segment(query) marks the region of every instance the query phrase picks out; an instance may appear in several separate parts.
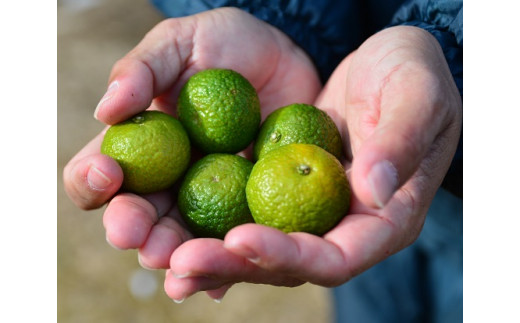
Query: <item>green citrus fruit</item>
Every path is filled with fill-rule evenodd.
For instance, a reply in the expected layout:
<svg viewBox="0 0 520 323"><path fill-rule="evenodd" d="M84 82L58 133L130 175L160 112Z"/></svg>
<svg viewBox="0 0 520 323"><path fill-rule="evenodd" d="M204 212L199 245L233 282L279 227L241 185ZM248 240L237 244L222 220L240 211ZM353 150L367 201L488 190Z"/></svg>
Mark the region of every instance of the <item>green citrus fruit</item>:
<svg viewBox="0 0 520 323"><path fill-rule="evenodd" d="M254 166L246 187L246 193L248 204L255 222L279 229L285 232L306 232L318 235L322 235L331 229L346 215L350 205L350 187L343 166L334 156L318 146L309 144L288 144L265 154Z"/></svg>
<svg viewBox="0 0 520 323"><path fill-rule="evenodd" d="M253 164L249 160L237 155L217 153L207 155L195 163L187 172L179 191L178 205L181 215L192 232L201 237L212 237L222 239L229 230L235 226L253 221L247 203L245 189Z"/></svg>
<svg viewBox="0 0 520 323"><path fill-rule="evenodd" d="M111 157L117 161L123 170L124 176L122 189L140 194L150 193L168 188L182 175L188 166L190 159L190 144L189 139L181 123L173 117L165 113L157 111L144 111L125 121L110 127L105 134L101 147L101 152Z"/></svg>
<svg viewBox="0 0 520 323"><path fill-rule="evenodd" d="M223 69L208 69L197 73L190 77L180 92L177 105L177 110L179 118L189 134L192 143L205 153L236 153L247 147L255 139L261 120L259 100L255 89L243 76L233 70Z"/></svg>
<svg viewBox="0 0 520 323"><path fill-rule="evenodd" d="M253 152L255 160L259 160L263 155L272 150L290 143L299 143L314 144L321 147L340 159L342 154L342 143L340 134L334 122L326 112L308 104L293 104L279 108L272 112L263 123L255 143Z"/></svg>

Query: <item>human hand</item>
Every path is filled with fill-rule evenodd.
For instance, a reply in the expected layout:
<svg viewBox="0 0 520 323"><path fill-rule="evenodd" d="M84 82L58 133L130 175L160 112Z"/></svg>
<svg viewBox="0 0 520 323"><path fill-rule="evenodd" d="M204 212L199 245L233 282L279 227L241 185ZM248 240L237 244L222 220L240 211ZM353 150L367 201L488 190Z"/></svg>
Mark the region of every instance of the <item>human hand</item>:
<svg viewBox="0 0 520 323"><path fill-rule="evenodd" d="M312 103L321 89L317 73L308 57L278 30L242 11L231 8L222 8L183 18L165 20L152 29L136 47L113 66L109 82L109 89L100 102L95 113L96 118L107 124L114 124L148 108L161 110L175 115L176 99L181 88L187 79L196 72L208 68L228 68L236 70L249 80L257 90L264 117L277 107L297 101ZM177 222L178 212L171 192L166 191L140 196L128 193L118 193L123 177L122 170L114 160L100 153L100 146L104 136L102 132L72 158L64 169L64 182L66 191L74 203L85 210L100 207L110 200L104 213L103 220L108 241L115 247L120 249L139 248L139 257L143 266L153 268L167 268L173 250L192 235Z"/></svg>
<svg viewBox="0 0 520 323"><path fill-rule="evenodd" d="M380 32L367 40L358 50L347 57L337 68L314 104L328 112L340 129L349 158L345 163L353 190L352 204L348 215L334 228L322 237L301 233L286 234L274 229L254 224L242 225L230 231L223 241L211 239L196 239L187 242L174 251L170 263L170 273L166 274L165 289L170 298L180 300L200 290L209 290L209 295L216 299L221 298L229 287L236 282L246 282L293 286L306 282L327 286L337 286L412 243L419 235L429 206L446 173L455 152L461 129L462 103L441 49L436 40L428 33L416 27L393 27Z"/></svg>

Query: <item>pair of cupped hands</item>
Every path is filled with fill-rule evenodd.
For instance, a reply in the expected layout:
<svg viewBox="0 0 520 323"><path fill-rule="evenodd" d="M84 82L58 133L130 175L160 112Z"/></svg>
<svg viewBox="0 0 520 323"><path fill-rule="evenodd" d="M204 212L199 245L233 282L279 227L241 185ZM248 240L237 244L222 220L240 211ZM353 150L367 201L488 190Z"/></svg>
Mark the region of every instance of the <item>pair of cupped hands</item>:
<svg viewBox="0 0 520 323"><path fill-rule="evenodd" d="M174 115L177 95L188 78L199 70L216 67L236 70L249 80L257 90L261 102L263 118L279 107L293 103L310 103L327 112L335 122L342 136L347 158L343 161L354 193L349 214L334 228L322 237L301 233L286 234L272 228L254 224L242 225L231 230L224 239L196 239L182 226L174 197L167 191L142 196L118 192L124 174L116 161L99 153L104 131L98 135L70 160L64 170L65 189L74 203L82 209L96 209L107 203L103 218L107 241L117 249L138 249L139 261L146 268L166 268L165 291L174 301L181 301L199 291L206 291L211 298L219 301L234 283L245 282L293 287L308 282L323 286L337 286L412 243L419 235L429 206L452 160L461 130L462 102L441 49L434 37L419 28L402 26L385 29L372 36L341 62L323 87L308 56L279 30L238 9L221 8L191 16L165 20L152 29L136 47L114 65L110 77L108 89L96 109L94 117L110 126L148 108L158 109Z"/></svg>

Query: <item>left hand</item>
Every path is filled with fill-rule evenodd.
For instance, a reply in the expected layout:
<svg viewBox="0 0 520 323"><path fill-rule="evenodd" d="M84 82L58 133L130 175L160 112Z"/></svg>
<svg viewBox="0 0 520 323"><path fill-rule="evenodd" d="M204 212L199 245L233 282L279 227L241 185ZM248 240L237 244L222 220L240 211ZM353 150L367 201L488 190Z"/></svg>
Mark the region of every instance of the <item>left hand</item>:
<svg viewBox="0 0 520 323"><path fill-rule="evenodd" d="M353 191L352 204L348 215L334 228L322 237L300 232L287 234L272 228L254 224L247 224L235 228L228 233L224 241L213 239L196 239L185 242L172 253L165 281L166 292L172 299L183 299L199 291L206 290L211 298L220 299L233 283L246 282L288 286L294 286L307 282L324 286L337 286L411 244L419 235L429 206L446 173L455 152L461 130L462 102L441 49L434 37L423 30L413 27L393 27L382 31L369 38L357 51L346 57L333 74L315 103L317 107L327 111L339 127L349 157L345 164Z"/></svg>

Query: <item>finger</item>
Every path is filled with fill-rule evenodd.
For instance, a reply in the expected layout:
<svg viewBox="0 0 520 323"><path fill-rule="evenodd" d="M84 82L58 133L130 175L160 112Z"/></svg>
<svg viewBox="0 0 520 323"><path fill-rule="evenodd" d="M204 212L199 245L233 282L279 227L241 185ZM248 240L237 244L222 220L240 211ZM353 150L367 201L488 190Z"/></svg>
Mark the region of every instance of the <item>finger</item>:
<svg viewBox="0 0 520 323"><path fill-rule="evenodd" d="M168 270L166 274L164 285L165 290L168 296L177 303L182 303L187 298L200 291L206 291L207 295L215 301L215 302L220 303L227 292L234 283L226 283L219 280L201 276L197 277L179 278L172 274L171 270Z"/></svg>
<svg viewBox="0 0 520 323"><path fill-rule="evenodd" d="M334 286L344 282L348 279L348 265L341 249L336 245L317 236L304 233L298 233L286 234L273 228L247 224L231 230L225 238L225 248L231 252L244 257L269 272L274 272L324 286Z"/></svg>
<svg viewBox="0 0 520 323"><path fill-rule="evenodd" d="M100 101L94 114L95 118L107 124L114 124L124 120L149 107L153 98L170 88L175 82L184 68L191 53L192 45L192 37L195 30L193 26L194 20L186 18L164 20L152 29L134 49L114 65L109 80L109 85L107 91Z"/></svg>
<svg viewBox="0 0 520 323"><path fill-rule="evenodd" d="M390 113L383 113L375 130L360 146L352 163L351 176L351 182L354 192L362 202L371 207L383 208L395 193L419 168L439 137L452 126L442 124L439 117L434 116L435 112L427 109L420 109L425 112L422 114L402 106L402 108L396 108L396 114ZM446 170L455 150L448 146L435 157L438 162L435 166ZM430 178L432 184L440 184L441 178ZM457 136L453 131L451 137ZM444 174L445 170L436 174Z"/></svg>
<svg viewBox="0 0 520 323"><path fill-rule="evenodd" d="M452 136L456 136L452 122L453 118L448 117L444 105L437 100L437 94L433 89L437 86L436 81L428 75L410 77L410 71L403 71L404 76L395 76L386 86L384 91L389 100L382 99L380 114L371 133L358 144L352 167L352 182L353 190L361 201L369 206L381 208L385 206L397 189L407 181L417 170L439 136L448 131ZM453 147L446 147L437 158L441 163L445 169L454 152ZM424 71L418 71L415 75L425 75ZM357 110L358 114L364 114L362 110ZM364 118L363 115L352 119ZM355 132L356 125L351 127Z"/></svg>
<svg viewBox="0 0 520 323"><path fill-rule="evenodd" d="M177 215L169 215L161 217L157 223L152 227L148 236L144 244L139 249L138 255L139 263L145 268L152 269L169 268L170 257L176 248L186 241L192 238L192 235L180 225L176 219ZM178 209L174 208L170 213L178 213Z"/></svg>
<svg viewBox="0 0 520 323"><path fill-rule="evenodd" d="M354 192L362 202L372 207L382 208L390 199L396 190L407 181L417 170L440 136L447 134L456 136L456 117L461 107L460 98L439 45L430 34L419 29L403 27L385 30L370 39L355 53L348 76L347 103L347 119L354 157L352 169L352 184ZM438 158L444 168L453 155L455 147L448 145ZM445 172L437 172L438 176L430 180L437 183ZM396 32L399 36L399 41L395 42Z"/></svg>
<svg viewBox="0 0 520 323"><path fill-rule="evenodd" d="M227 292L233 285L233 283L227 283L229 284L225 284L218 288L217 289L209 290L206 291L207 295L211 298L217 303L221 303L221 302L223 298Z"/></svg>
<svg viewBox="0 0 520 323"><path fill-rule="evenodd" d="M120 188L123 180L123 174L122 170L116 161L111 158L100 153L100 147L104 133L101 133L90 142L74 157L73 157L65 167L63 171L64 184L65 190L70 199L79 207L87 210L97 208L106 203Z"/></svg>
<svg viewBox="0 0 520 323"><path fill-rule="evenodd" d="M176 303L181 303L187 298L191 296L200 291L208 289L218 289L227 284L221 281L206 277L202 276L185 278L183 277L178 277L170 270L166 270L164 285L165 293Z"/></svg>
<svg viewBox="0 0 520 323"><path fill-rule="evenodd" d="M215 279L203 276L189 277L177 277L171 270L167 270L165 278L164 286L166 294L177 303L182 303L187 298L200 291L220 289L228 285L228 283Z"/></svg>
<svg viewBox="0 0 520 323"><path fill-rule="evenodd" d="M103 218L103 222L106 232L107 241L116 248L123 249L139 248L144 244L153 226L158 219L156 208L148 201L142 197L131 193L123 193L114 197L107 206Z"/></svg>
<svg viewBox="0 0 520 323"><path fill-rule="evenodd" d="M170 260L170 268L173 275L177 278L182 279L202 277L209 278L220 283L216 285L209 281L197 286L197 291L189 289L185 291L188 294L201 290L208 290L217 288L221 286L225 283L236 282L242 282L259 283L283 286L296 286L303 282L281 274L267 271L257 266L243 257L235 254L224 248L224 241L217 239L205 239L195 239L188 241L175 250ZM191 284L186 287L191 288Z"/></svg>
<svg viewBox="0 0 520 323"><path fill-rule="evenodd" d="M347 216L332 230L322 237L300 232L287 234L272 228L255 225L244 225L231 230L226 237L225 246L229 251L246 258L270 272L282 273L293 278L323 286L331 287L340 285L399 250L415 239L420 229L421 220L416 222L414 227L407 230L411 224L402 219L409 215L410 209L398 199L394 199L387 209L399 215L396 219L390 220L384 216L364 214L351 214Z"/></svg>

